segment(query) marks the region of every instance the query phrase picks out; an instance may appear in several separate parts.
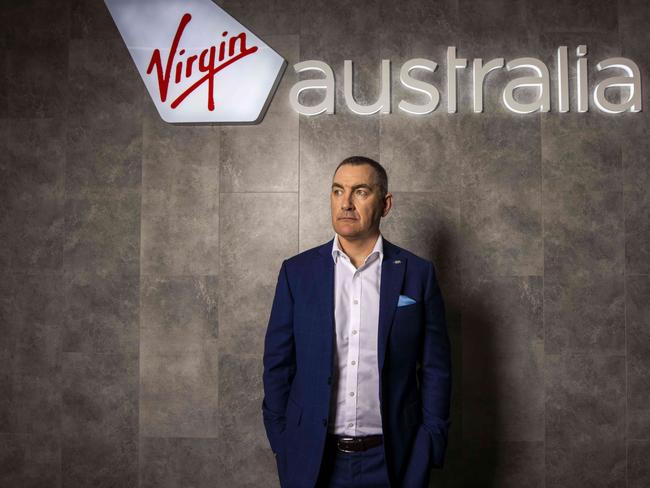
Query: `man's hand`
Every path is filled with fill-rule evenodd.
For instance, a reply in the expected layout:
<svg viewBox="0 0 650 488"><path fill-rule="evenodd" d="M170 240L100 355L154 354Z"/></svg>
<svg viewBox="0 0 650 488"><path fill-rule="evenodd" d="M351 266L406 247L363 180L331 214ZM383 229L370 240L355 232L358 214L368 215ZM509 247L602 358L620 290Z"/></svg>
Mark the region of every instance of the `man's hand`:
<svg viewBox="0 0 650 488"><path fill-rule="evenodd" d="M265 339L263 362L264 367L263 376L264 397L262 405L264 424L272 450L276 453L279 449L280 434L284 430L286 423L285 413L291 384L295 373L295 349L293 333L293 299L287 277L286 260L282 264L278 277L273 304L266 332Z"/></svg>
<svg viewBox="0 0 650 488"><path fill-rule="evenodd" d="M429 262L430 266L425 294L425 329L422 347L422 356L419 382L422 400L423 416L423 428L429 433L432 451L432 465L442 468L447 443L448 431L450 426L451 368L451 351L446 322L445 308L442 295L436 277L435 266Z"/></svg>

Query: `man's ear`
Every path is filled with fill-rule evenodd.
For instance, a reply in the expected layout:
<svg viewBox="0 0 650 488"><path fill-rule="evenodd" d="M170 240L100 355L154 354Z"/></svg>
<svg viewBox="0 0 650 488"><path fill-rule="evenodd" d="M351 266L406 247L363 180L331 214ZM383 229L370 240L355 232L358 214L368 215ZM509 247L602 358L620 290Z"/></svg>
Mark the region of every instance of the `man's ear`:
<svg viewBox="0 0 650 488"><path fill-rule="evenodd" d="M385 217L389 212L392 206L392 194L388 192L384 198L382 214L382 217Z"/></svg>

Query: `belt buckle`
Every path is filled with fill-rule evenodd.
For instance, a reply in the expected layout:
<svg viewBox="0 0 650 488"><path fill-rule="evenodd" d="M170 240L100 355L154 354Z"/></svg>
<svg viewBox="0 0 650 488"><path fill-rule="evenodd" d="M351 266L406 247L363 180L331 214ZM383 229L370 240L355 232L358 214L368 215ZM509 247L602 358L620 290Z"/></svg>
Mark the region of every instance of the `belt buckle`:
<svg viewBox="0 0 650 488"><path fill-rule="evenodd" d="M348 453L354 452L358 451L346 449L344 448L337 442L337 447L340 451ZM354 442L352 443L356 443L356 439L352 437L339 437L338 441L343 441L348 440Z"/></svg>

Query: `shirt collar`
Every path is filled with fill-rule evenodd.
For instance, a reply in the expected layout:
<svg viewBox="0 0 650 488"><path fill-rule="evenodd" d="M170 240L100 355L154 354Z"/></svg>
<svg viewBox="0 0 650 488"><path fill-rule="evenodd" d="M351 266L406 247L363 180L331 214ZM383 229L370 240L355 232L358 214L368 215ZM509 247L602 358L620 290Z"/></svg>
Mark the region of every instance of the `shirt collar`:
<svg viewBox="0 0 650 488"><path fill-rule="evenodd" d="M383 239L381 233L380 233L370 254L365 259L363 264L365 264L371 256L372 256L376 253L379 254L379 259L383 261ZM333 239L332 252L332 256L335 264L339 255L339 254L346 255L344 251L339 247L338 236L336 232Z"/></svg>

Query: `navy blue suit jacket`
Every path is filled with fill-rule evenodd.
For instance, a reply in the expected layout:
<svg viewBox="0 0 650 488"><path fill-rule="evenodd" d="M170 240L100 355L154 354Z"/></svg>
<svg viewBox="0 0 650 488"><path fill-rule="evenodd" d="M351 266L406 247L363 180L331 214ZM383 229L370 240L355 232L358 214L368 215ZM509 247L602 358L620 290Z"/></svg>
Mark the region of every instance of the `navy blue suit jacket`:
<svg viewBox="0 0 650 488"><path fill-rule="evenodd" d="M430 467L443 467L450 423L451 369L450 345L445 318L445 308L433 263L393 244L384 238L380 290L380 304L378 330L378 365L381 384L379 390L385 456L392 487L416 488L427 485ZM312 488L316 482L324 452L334 369L335 328L334 317L334 262L331 253L333 240L282 261L265 338L263 365L264 398L262 404L263 419L269 443L276 457L281 485L287 488ZM397 307L399 294L414 298L416 303Z"/></svg>

